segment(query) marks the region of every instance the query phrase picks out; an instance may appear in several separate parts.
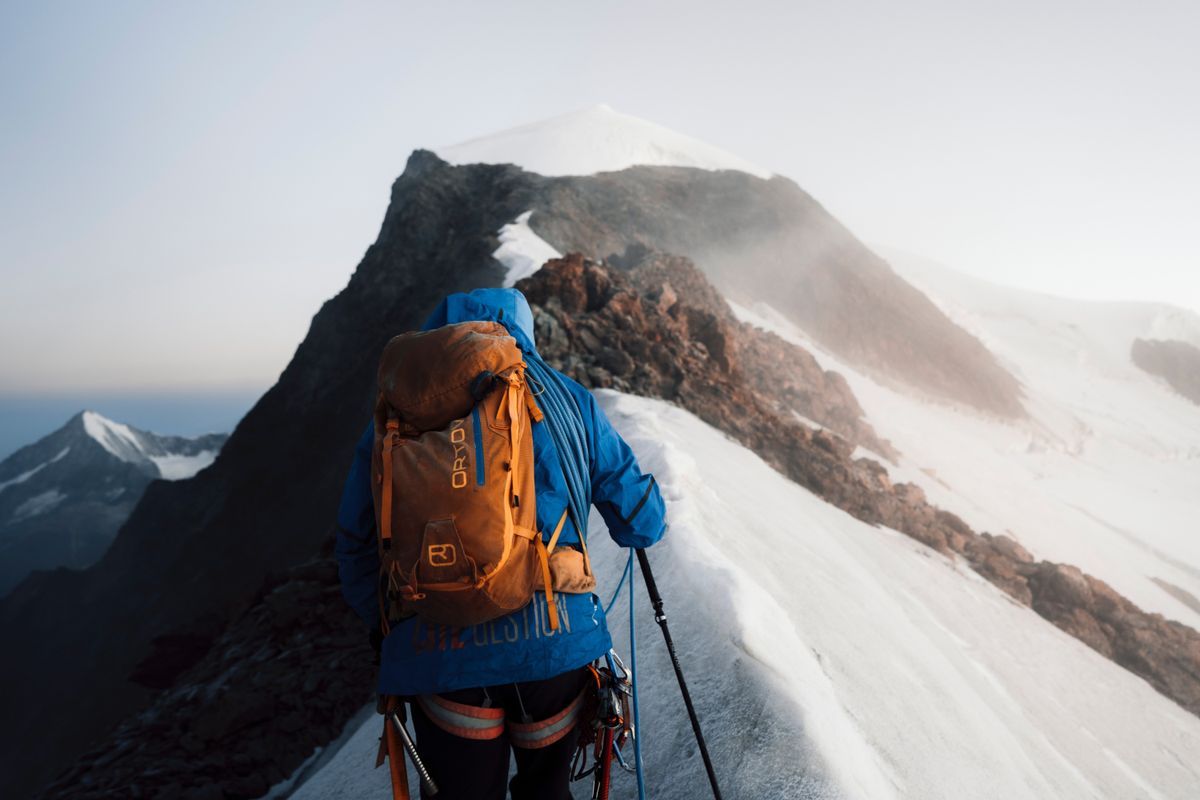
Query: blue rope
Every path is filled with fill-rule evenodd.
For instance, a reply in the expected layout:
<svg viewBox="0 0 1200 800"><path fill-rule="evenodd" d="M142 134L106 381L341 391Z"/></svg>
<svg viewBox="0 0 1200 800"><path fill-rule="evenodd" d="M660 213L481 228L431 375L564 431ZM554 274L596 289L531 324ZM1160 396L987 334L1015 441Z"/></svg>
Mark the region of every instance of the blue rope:
<svg viewBox="0 0 1200 800"><path fill-rule="evenodd" d="M644 774L641 749L640 747L642 732L639 715L636 652L636 632L634 616L634 602L635 586L632 578L629 583L629 625L631 677L634 724L635 735L634 740L634 750L639 800L645 800ZM632 575L633 568L634 548L628 548L629 555L625 575Z"/></svg>
<svg viewBox="0 0 1200 800"><path fill-rule="evenodd" d="M610 613L613 606L614 605L627 577L631 574L631 562L629 562L623 572L619 582L609 602L605 607L605 613L606 617Z"/></svg>
<svg viewBox="0 0 1200 800"><path fill-rule="evenodd" d="M525 353L526 368L537 390L536 399L545 413L545 422L559 456L567 485L570 515L581 542L587 522L587 510L591 503L590 458L587 435L578 406L559 376L535 353ZM572 458L577 453L580 457Z"/></svg>
<svg viewBox="0 0 1200 800"><path fill-rule="evenodd" d="M526 352L527 374L537 390L536 399L545 413L544 421L557 451L567 485L570 515L580 541L584 539L588 510L591 504L590 457L587 434L579 408L558 374L546 364L536 352ZM605 610L607 615L628 577L629 581L629 610L632 694L635 736L634 740L639 800L645 800L636 669L636 637L634 621L634 582L631 577L633 570L634 548L629 548L628 562L613 596Z"/></svg>

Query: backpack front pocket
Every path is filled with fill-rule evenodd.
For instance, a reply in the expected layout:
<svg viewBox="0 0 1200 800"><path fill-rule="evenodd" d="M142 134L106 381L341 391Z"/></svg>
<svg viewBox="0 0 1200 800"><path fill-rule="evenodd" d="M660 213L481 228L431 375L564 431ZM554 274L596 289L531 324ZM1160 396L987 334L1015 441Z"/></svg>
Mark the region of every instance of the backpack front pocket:
<svg viewBox="0 0 1200 800"><path fill-rule="evenodd" d="M430 520L426 525L419 558L414 573L418 587L426 588L443 587L454 584L473 586L477 580L476 562L465 552L454 518Z"/></svg>

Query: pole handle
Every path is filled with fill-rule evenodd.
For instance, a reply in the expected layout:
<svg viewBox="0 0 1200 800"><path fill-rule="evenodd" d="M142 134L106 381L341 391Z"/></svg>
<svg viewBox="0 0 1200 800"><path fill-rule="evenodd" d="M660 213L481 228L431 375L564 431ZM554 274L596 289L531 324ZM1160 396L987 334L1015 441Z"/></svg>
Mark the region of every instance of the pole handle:
<svg viewBox="0 0 1200 800"><path fill-rule="evenodd" d="M661 626L666 620L666 616L663 610L663 601L659 593L645 550L637 547L636 553L651 602L655 612L655 619Z"/></svg>

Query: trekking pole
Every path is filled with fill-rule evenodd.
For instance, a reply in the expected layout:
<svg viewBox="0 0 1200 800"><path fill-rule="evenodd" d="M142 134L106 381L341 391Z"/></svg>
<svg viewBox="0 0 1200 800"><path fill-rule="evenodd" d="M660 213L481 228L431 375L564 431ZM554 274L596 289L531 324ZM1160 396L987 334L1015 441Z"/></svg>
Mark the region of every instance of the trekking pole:
<svg viewBox="0 0 1200 800"><path fill-rule="evenodd" d="M661 596L659 595L647 555L643 549L638 548L636 552L655 614L655 620L662 630L666 644L689 716L714 796L718 800L722 800L715 773L706 745L695 709L687 687L669 630Z"/></svg>

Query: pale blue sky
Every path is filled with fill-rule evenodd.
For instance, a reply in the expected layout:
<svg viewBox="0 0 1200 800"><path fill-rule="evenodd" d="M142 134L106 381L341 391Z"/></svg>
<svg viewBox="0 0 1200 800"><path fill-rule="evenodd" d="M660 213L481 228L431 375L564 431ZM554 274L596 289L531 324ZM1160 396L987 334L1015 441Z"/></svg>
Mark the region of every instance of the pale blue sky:
<svg viewBox="0 0 1200 800"><path fill-rule="evenodd" d="M1107 2L706 3L692 2L525 3L4 3L0 24L0 278L0 394L35 391L264 390L279 376L322 301L340 290L377 232L392 183L413 148L443 145L601 102L715 144L796 180L866 241L914 252L996 280L1085 298L1164 300L1200 310L1200 202L1199 3Z"/></svg>

